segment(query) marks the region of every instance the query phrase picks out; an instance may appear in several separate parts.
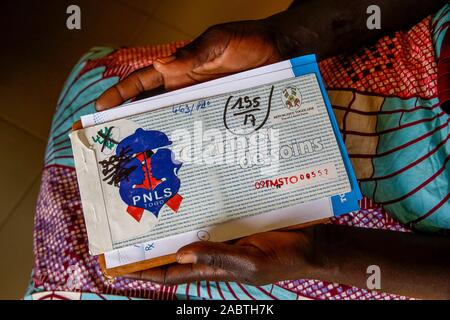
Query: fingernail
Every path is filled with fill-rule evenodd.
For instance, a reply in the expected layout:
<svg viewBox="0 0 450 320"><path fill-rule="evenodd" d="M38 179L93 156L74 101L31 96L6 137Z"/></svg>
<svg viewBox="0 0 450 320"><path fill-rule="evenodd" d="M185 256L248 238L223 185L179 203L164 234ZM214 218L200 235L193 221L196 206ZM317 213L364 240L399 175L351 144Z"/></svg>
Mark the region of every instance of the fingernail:
<svg viewBox="0 0 450 320"><path fill-rule="evenodd" d="M96 102L95 107L96 111L103 111L104 107L103 109L103 106L97 103Z"/></svg>
<svg viewBox="0 0 450 320"><path fill-rule="evenodd" d="M192 264L197 262L197 258L194 254L188 253L183 253L179 255L178 254L177 261L178 263L183 264Z"/></svg>
<svg viewBox="0 0 450 320"><path fill-rule="evenodd" d="M164 57L156 59L156 61L160 63L165 64L169 63L175 60L176 59L175 56L171 55L173 56Z"/></svg>

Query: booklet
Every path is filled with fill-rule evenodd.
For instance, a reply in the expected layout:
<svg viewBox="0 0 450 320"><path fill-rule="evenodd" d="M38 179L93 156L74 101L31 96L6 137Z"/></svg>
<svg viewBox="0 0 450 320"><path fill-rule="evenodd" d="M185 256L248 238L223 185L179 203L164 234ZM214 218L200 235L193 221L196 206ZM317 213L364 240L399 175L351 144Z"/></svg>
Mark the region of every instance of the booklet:
<svg viewBox="0 0 450 320"><path fill-rule="evenodd" d="M324 88L314 55L309 55L252 70L125 105L121 107L82 117L82 129L70 133L88 236L90 253L94 255L104 254L106 268L110 269L172 254L185 245L195 241L225 241L257 233L321 220L358 209L358 201L361 195Z"/></svg>

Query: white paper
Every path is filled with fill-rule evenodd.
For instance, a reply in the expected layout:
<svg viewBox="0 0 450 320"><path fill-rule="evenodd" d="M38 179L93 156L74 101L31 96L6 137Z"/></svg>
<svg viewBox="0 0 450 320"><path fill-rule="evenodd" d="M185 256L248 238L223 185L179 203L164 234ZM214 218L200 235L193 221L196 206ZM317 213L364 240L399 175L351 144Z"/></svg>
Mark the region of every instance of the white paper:
<svg viewBox="0 0 450 320"><path fill-rule="evenodd" d="M285 80L273 81L273 74L253 77L249 89L249 79L239 80L222 87L239 89L228 93L148 111L83 129L73 134L74 152L80 186L90 190L81 193L88 229L90 248L92 254L173 238L191 239L200 230L216 230L217 226L232 221L254 221L253 225L265 231L274 227L261 217L276 208L294 215L299 212L288 209L323 199L328 204L328 198L334 195L349 192L351 188L316 75L312 73L294 78L283 70ZM119 150L126 140L134 141L132 147L147 141L154 142L156 138L142 140L143 134L153 136L156 132L172 142L142 150L129 152L125 161L133 175L140 172L156 177L159 167L153 164L161 154L170 153L174 173L169 170L150 187L144 185L144 175L137 182L128 176L120 176L120 181L113 180L119 174L109 171L110 164L119 157ZM301 217L288 215L277 227L283 227L308 221ZM249 233L247 228L232 228L233 238ZM98 163L97 167L84 168L86 154L90 154L89 163ZM168 203L175 196L180 199L176 209ZM312 214L320 219L322 215L331 216L331 210ZM121 261L130 261L132 254L122 255ZM100 192L91 189L100 180ZM152 167L140 164L152 160ZM155 107L155 100L144 102ZM268 227L261 227L256 221L265 223ZM131 112L131 106L125 109L125 114ZM84 142L75 140L84 135ZM174 97L168 96L160 99L170 100ZM184 148L185 136L189 144ZM199 90L212 91L211 87ZM124 115L120 112L109 115ZM222 239L220 231L216 237ZM228 162L230 153L233 158ZM139 252L133 247L132 252Z"/></svg>

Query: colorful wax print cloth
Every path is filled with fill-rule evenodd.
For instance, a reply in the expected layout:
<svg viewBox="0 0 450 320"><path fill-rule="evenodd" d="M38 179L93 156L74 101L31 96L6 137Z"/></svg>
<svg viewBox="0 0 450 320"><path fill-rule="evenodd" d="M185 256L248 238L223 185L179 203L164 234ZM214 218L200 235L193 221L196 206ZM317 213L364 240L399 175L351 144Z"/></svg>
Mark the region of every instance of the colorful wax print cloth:
<svg viewBox="0 0 450 320"><path fill-rule="evenodd" d="M449 156L449 117L442 109L438 96L438 59L445 43L445 37L450 19L450 6L446 5L436 16L427 18L406 32L399 32L381 39L373 46L364 48L352 55L335 57L321 62L320 67L337 118L365 197L361 202L361 210L333 219L332 223L352 226L408 232L412 228L430 231L444 231L450 229L449 178L448 162ZM85 227L68 133L73 123L83 115L95 112L94 104L99 95L135 70L150 65L154 59L170 55L186 42L176 42L169 45L121 49L95 48L85 55L72 71L63 89L56 108L47 149L35 219L34 238L35 267L27 298L65 296L60 292L82 292L81 296L142 298L159 299L406 299L398 296L313 280L286 281L266 286L253 286L237 283L203 281L175 286L163 286L149 282L120 278L110 281L103 276L96 258L89 255Z"/></svg>
<svg viewBox="0 0 450 320"><path fill-rule="evenodd" d="M381 205L390 214L403 224L422 231L447 232L450 228L450 171L449 114L442 109L438 94L438 61L448 26L449 16L449 4L433 18L428 18L419 23L408 32L399 32L383 38L374 45L360 50L350 57L335 57L321 63L321 70L340 128L364 195Z"/></svg>

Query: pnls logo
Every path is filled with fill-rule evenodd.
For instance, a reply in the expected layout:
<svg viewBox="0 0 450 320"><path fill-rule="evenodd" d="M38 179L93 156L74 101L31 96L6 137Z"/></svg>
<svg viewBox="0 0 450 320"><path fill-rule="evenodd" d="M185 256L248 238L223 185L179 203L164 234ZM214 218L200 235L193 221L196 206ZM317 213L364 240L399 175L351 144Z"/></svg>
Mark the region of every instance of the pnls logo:
<svg viewBox="0 0 450 320"><path fill-rule="evenodd" d="M149 211L157 218L162 207L166 205L174 212L178 211L183 199L178 193L181 184L178 173L183 163L176 161L172 151L166 147L173 144L164 133L159 131L145 130L139 128L131 135L125 138L118 144L114 155L98 163L102 166L102 173L105 177L104 181L109 180L109 184L113 184L119 188L120 197L128 206L127 211L136 221L140 221L145 210Z"/></svg>

